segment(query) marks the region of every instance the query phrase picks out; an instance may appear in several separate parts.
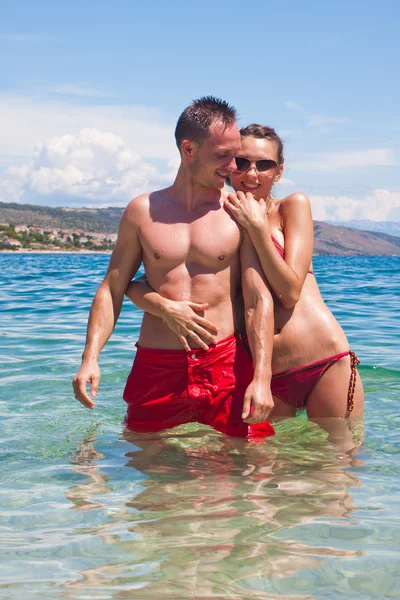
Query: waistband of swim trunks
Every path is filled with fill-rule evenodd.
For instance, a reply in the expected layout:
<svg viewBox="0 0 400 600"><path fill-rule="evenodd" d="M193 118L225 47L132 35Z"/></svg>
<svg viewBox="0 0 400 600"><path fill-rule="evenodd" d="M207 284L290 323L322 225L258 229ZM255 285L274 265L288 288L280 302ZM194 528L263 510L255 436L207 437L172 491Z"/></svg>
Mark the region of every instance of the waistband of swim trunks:
<svg viewBox="0 0 400 600"><path fill-rule="evenodd" d="M217 342L216 344L209 344L209 349L205 350L201 348L193 348L188 351L184 349L165 349L142 347L136 344L137 350L136 354L144 356L147 355L155 357L183 357L187 356L193 358L199 358L213 355L217 355L224 352L233 345L236 345L238 341L241 342L239 333L235 333Z"/></svg>

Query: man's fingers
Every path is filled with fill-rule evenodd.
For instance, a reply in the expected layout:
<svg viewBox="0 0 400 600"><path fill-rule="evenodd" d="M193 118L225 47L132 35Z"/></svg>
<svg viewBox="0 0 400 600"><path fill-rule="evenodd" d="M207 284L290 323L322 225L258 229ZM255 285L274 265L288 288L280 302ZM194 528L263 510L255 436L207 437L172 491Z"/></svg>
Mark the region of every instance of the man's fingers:
<svg viewBox="0 0 400 600"><path fill-rule="evenodd" d="M94 407L94 403L88 396L87 399L76 396L76 399L84 406L92 410Z"/></svg>
<svg viewBox="0 0 400 600"><path fill-rule="evenodd" d="M263 406L258 406L253 403L254 410L248 418L246 418L246 423L251 424L257 424L265 422L268 418L269 413L273 409L269 409Z"/></svg>
<svg viewBox="0 0 400 600"><path fill-rule="evenodd" d="M86 391L86 382L81 382L77 381L77 385L75 388L75 398L82 404L88 408L93 409L94 405L94 404L93 400L89 397Z"/></svg>
<svg viewBox="0 0 400 600"><path fill-rule="evenodd" d="M245 420L249 417L250 411L251 402L249 398L245 396L243 404L242 415L242 419Z"/></svg>
<svg viewBox="0 0 400 600"><path fill-rule="evenodd" d="M92 384L90 389L90 393L92 397L96 397L98 390L100 379L101 378L97 375L93 375L92 378Z"/></svg>
<svg viewBox="0 0 400 600"><path fill-rule="evenodd" d="M76 377L73 381L73 386L75 398L82 404L86 407L92 409L94 408L94 403L92 399L88 395L86 391L86 380L82 380Z"/></svg>
<svg viewBox="0 0 400 600"><path fill-rule="evenodd" d="M243 419L249 424L258 424L263 422L267 419L266 415L265 417L261 414L255 411L248 417L249 418Z"/></svg>
<svg viewBox="0 0 400 600"><path fill-rule="evenodd" d="M92 399L89 396L86 391L86 387L85 383L82 382L79 386L78 388L78 392L76 396L79 401L83 404L89 408L93 408L94 407L94 403Z"/></svg>

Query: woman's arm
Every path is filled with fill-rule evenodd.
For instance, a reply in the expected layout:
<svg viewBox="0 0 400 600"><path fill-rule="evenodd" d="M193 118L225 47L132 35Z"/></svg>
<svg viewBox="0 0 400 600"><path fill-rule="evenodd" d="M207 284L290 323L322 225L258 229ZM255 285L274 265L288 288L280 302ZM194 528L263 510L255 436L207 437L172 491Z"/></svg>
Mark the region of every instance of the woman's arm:
<svg viewBox="0 0 400 600"><path fill-rule="evenodd" d="M218 334L218 328L211 322L200 315L208 307L208 303L196 303L188 301L175 301L165 298L151 288L148 284L146 278L142 276L129 284L125 294L138 308L163 320L168 327L175 333L181 342L185 350L189 351L190 347L187 341L187 337L189 337L205 350L208 350L208 346L202 338L211 343L215 343L214 335Z"/></svg>
<svg viewBox="0 0 400 600"><path fill-rule="evenodd" d="M233 195L229 195L229 204L226 205L232 214L247 231L256 249L265 275L272 289L284 307L288 309L294 307L300 297L303 285L312 260L313 242L313 224L309 199L303 194L293 194L281 201L280 207L283 223L285 242L285 259L279 255L271 238L270 228L264 200L257 201L251 194L238 192L236 199Z"/></svg>

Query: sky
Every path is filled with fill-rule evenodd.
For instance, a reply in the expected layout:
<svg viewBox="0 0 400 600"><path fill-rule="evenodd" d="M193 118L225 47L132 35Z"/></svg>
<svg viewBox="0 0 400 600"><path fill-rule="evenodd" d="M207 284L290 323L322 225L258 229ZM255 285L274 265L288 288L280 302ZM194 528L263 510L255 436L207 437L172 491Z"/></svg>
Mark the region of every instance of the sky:
<svg viewBox="0 0 400 600"><path fill-rule="evenodd" d="M310 196L314 219L336 221L363 219L378 221L400 221L400 44L399 40L400 4L396 0L336 2L256 0L248 3L235 0L229 2L165 0L63 1L16 1L0 4L0 201L62 206L124 206L133 196L171 184L180 161L173 134L177 117L193 99L210 94L223 98L238 108L241 126L256 122L274 127L285 141L285 170L283 182L274 188L277 198L298 191Z"/></svg>

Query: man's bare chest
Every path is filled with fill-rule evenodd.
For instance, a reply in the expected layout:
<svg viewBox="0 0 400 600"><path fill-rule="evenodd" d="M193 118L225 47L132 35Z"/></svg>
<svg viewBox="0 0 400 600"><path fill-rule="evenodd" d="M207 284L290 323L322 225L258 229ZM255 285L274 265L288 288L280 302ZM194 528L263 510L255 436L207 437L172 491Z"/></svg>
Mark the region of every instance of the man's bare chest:
<svg viewBox="0 0 400 600"><path fill-rule="evenodd" d="M231 262L237 255L240 243L240 232L236 223L224 211L212 212L190 222L175 222L172 218L170 222L154 221L150 219L143 224L140 230L140 235L144 256L144 261L148 264L156 261L159 265L163 264L173 267L183 263L192 262L203 265L208 268L213 269L225 266Z"/></svg>

